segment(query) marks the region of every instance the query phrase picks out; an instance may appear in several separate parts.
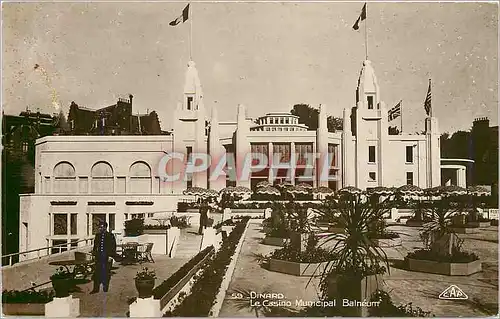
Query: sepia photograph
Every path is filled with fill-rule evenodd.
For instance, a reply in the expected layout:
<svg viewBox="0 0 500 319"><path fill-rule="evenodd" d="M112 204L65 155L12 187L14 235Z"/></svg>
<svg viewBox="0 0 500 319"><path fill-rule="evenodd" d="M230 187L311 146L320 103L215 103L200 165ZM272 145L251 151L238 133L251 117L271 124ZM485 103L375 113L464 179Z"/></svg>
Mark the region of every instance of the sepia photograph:
<svg viewBox="0 0 500 319"><path fill-rule="evenodd" d="M2 317L91 317L96 318L237 317L490 317L499 315L498 247L498 86L498 1L461 2L331 1L132 1L2 2L2 220Z"/></svg>

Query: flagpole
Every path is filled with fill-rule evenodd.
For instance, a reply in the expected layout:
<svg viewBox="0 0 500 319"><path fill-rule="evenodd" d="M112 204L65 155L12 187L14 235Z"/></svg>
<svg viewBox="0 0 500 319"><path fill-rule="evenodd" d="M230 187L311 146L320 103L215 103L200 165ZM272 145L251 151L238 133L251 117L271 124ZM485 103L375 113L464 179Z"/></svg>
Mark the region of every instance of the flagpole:
<svg viewBox="0 0 500 319"><path fill-rule="evenodd" d="M433 109L432 106L432 101L431 99L430 112L430 117L432 118ZM431 81L431 79L429 79L429 91L432 92Z"/></svg>
<svg viewBox="0 0 500 319"><path fill-rule="evenodd" d="M190 44L189 49L190 61L192 61L192 46L193 32L192 34L193 28L193 16L192 11L193 13L192 7L190 2L189 4L189 9L191 12L189 13L190 17L189 16L190 24Z"/></svg>
<svg viewBox="0 0 500 319"><path fill-rule="evenodd" d="M402 101L401 99L400 103L401 117L400 115L401 119L401 135L403 132L403 112Z"/></svg>
<svg viewBox="0 0 500 319"><path fill-rule="evenodd" d="M368 60L368 53L367 36L367 20L368 22L367 16L368 18L367 11L367 3L365 3L365 17L366 15L365 22L365 52L366 60Z"/></svg>

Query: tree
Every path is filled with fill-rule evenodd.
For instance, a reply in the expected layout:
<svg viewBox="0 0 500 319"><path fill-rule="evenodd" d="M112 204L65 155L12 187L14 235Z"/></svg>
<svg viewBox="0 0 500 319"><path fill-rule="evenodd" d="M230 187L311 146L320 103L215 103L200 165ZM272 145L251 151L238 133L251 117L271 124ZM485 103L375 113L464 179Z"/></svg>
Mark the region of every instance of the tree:
<svg viewBox="0 0 500 319"><path fill-rule="evenodd" d="M296 104L290 112L290 113L299 117L299 123L304 124L308 126L309 130L316 130L318 127L319 110L311 107L307 104ZM331 116L328 116L327 121L328 132L334 132L338 130L343 130L343 119Z"/></svg>

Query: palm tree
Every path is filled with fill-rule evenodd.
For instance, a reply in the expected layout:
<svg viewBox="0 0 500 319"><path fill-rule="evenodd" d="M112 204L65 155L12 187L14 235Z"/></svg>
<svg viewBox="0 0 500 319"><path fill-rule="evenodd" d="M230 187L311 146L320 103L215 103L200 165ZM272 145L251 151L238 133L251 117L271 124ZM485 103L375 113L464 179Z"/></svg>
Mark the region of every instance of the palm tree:
<svg viewBox="0 0 500 319"><path fill-rule="evenodd" d="M379 264L385 264L389 270L387 254L371 240L369 235L371 224L381 219L388 209L386 204L376 203L367 199L364 194L351 194L340 195L338 202L330 201L319 213L322 220L334 221L344 230L345 234L328 234L320 247L329 243L333 244L329 251L338 258L327 264L321 276L321 290L324 298L331 300L338 298L347 298L357 300L364 300L360 290L361 284L366 276L379 274L385 272L385 268Z"/></svg>

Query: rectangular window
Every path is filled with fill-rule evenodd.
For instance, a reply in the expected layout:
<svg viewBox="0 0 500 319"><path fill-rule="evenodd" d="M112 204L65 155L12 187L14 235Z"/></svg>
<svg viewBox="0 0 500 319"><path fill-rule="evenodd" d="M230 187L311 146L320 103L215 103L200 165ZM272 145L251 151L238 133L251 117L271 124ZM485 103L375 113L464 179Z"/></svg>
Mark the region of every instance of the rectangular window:
<svg viewBox="0 0 500 319"><path fill-rule="evenodd" d="M53 254L62 252L67 251L67 240L52 240L52 246L56 246L58 247L53 247L51 250L52 255Z"/></svg>
<svg viewBox="0 0 500 319"><path fill-rule="evenodd" d="M70 217L70 223L71 235L77 235L77 215L79 214L73 213L72 213Z"/></svg>
<svg viewBox="0 0 500 319"><path fill-rule="evenodd" d="M408 172L407 171L406 176L407 185L413 185L413 172Z"/></svg>
<svg viewBox="0 0 500 319"><path fill-rule="evenodd" d="M369 109L373 109L374 104L373 97L374 96L367 96L368 108Z"/></svg>
<svg viewBox="0 0 500 319"><path fill-rule="evenodd" d="M187 110L192 110L193 97L187 97Z"/></svg>
<svg viewBox="0 0 500 319"><path fill-rule="evenodd" d="M191 173L187 173L187 186L185 187L190 188L192 188L193 181L192 180L192 175Z"/></svg>
<svg viewBox="0 0 500 319"><path fill-rule="evenodd" d="M110 214L109 215L109 231L111 231L115 230L115 215L116 214L112 213Z"/></svg>
<svg viewBox="0 0 500 319"><path fill-rule="evenodd" d="M275 143L277 144L273 144L273 157L275 158L279 155L275 155L275 154L279 154L280 163L289 163L290 161L291 155L290 148L290 144L281 144Z"/></svg>
<svg viewBox="0 0 500 319"><path fill-rule="evenodd" d="M376 172L369 172L369 181L372 182L376 181Z"/></svg>
<svg viewBox="0 0 500 319"><path fill-rule="evenodd" d="M187 162L188 164L192 162L191 161L192 147L191 146L187 146L186 149L186 154Z"/></svg>
<svg viewBox="0 0 500 319"><path fill-rule="evenodd" d="M406 146L406 163L413 163L413 146Z"/></svg>
<svg viewBox="0 0 500 319"><path fill-rule="evenodd" d="M53 215L53 235L68 235L68 231L67 214L61 214L57 213Z"/></svg>
<svg viewBox="0 0 500 319"><path fill-rule="evenodd" d="M282 118L280 118L280 124L284 124L284 119Z"/></svg>
<svg viewBox="0 0 500 319"><path fill-rule="evenodd" d="M23 153L27 153L28 151L28 142L23 142L22 145L22 151Z"/></svg>
<svg viewBox="0 0 500 319"><path fill-rule="evenodd" d="M376 161L376 157L375 146L369 146L369 158L368 162L371 163L375 163Z"/></svg>
<svg viewBox="0 0 500 319"><path fill-rule="evenodd" d="M92 235L98 234L97 233L99 229L99 224L102 222L106 221L106 214L101 214L97 213L99 214L92 214Z"/></svg>
<svg viewBox="0 0 500 319"><path fill-rule="evenodd" d="M334 144L328 144L328 152L330 167L337 167L337 153L338 145Z"/></svg>
<svg viewBox="0 0 500 319"><path fill-rule="evenodd" d="M311 143L305 144L301 144L297 143L296 145L295 143L295 152L297 155L296 161L297 161L296 165L301 165L312 164L312 161L311 163L307 163L308 156L312 156L313 150L313 144Z"/></svg>

